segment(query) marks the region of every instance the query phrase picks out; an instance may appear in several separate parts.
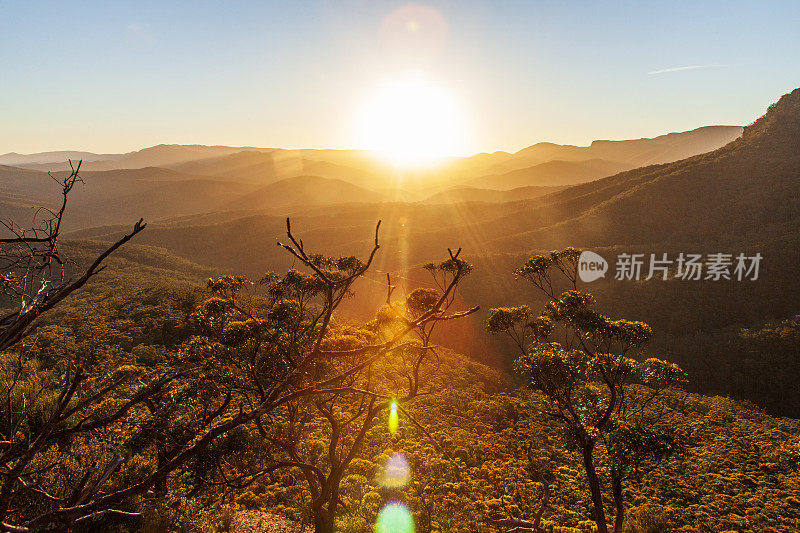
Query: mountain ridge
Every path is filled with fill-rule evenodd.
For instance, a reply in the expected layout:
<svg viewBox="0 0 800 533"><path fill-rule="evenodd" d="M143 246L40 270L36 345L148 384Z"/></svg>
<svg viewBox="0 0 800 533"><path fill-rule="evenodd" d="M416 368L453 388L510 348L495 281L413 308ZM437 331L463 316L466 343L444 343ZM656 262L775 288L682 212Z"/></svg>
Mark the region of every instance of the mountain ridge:
<svg viewBox="0 0 800 533"><path fill-rule="evenodd" d="M191 145L161 144L122 154L109 154L109 159L97 160L104 155L85 152L92 160L83 161L82 170L95 171L163 167L189 173L265 182L300 175L315 175L346 180L358 185L379 189L387 188L426 189L431 193L458 185L481 185L469 182L483 176L496 175L531 167L554 160L575 161L598 159L613 161L631 168L653 163L670 162L720 147L739 135L742 129L735 126L707 126L684 132L675 132L652 138L614 141L598 140L585 147L542 142L512 153L501 151L481 153L466 157L447 158L432 167L400 171L370 152L360 150L296 149ZM38 163L11 156L5 160L0 155L0 164L15 162L15 166L44 171L61 171L70 169L66 161ZM50 152L49 158L54 159L54 154L75 155L79 152ZM548 183L514 183L513 186L542 185ZM591 179L605 176L607 171L585 177Z"/></svg>
<svg viewBox="0 0 800 533"><path fill-rule="evenodd" d="M329 205L347 203L369 203L382 202L385 198L381 194L358 186L343 180L311 175L303 175L283 179L260 188L249 191L246 195L231 202L227 207L237 209L254 210L279 207L307 205Z"/></svg>

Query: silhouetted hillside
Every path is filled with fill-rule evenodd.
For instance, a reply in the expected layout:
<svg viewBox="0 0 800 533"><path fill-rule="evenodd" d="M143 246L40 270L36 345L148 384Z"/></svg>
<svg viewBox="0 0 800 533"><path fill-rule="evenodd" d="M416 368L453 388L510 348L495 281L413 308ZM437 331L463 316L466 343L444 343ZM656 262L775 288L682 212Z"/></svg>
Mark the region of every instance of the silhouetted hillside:
<svg viewBox="0 0 800 533"><path fill-rule="evenodd" d="M219 177L242 179L264 184L295 176L314 175L328 178L341 179L360 185L374 183L375 177L366 171L330 162L306 158L297 151L281 150L274 150L267 152L245 151L218 157L184 163L173 167L180 171Z"/></svg>
<svg viewBox="0 0 800 533"><path fill-rule="evenodd" d="M305 205L328 205L348 203L371 203L380 202L384 199L380 194L337 179L331 179L318 176L298 176L287 178L258 189L251 191L227 205L232 209L261 209L275 207Z"/></svg>
<svg viewBox="0 0 800 533"><path fill-rule="evenodd" d="M75 229L121 222L140 218L155 219L184 214L192 214L218 210L234 199L255 188L252 184L180 173L164 168L145 168L97 172L89 171L81 173L82 183L77 184L70 196L70 211L64 222L66 228ZM12 167L0 167L0 191L4 192L0 205L22 217L14 220L32 220L36 212L36 207L55 207L60 200L60 188L46 173ZM56 178L63 173L55 173Z"/></svg>
<svg viewBox="0 0 800 533"><path fill-rule="evenodd" d="M524 186L506 190L487 189L474 187L456 187L428 197L424 202L431 204L447 204L467 202L480 202L501 203L536 198L562 189L564 187L550 186Z"/></svg>
<svg viewBox="0 0 800 533"><path fill-rule="evenodd" d="M666 134L653 138L614 141L606 140L595 140L587 147L546 143L539 143L511 154L496 166L496 171L523 168L543 162L553 160L576 161L592 159L601 159L626 164L630 168L648 165L672 162L720 148L740 136L743 128L739 126L707 126L684 132Z"/></svg>
<svg viewBox="0 0 800 533"><path fill-rule="evenodd" d="M798 133L800 90L795 90L770 107L767 114L746 128L741 138L715 151L671 164L641 168L566 190L549 197L542 207L558 214L558 220L531 230L524 239L547 247L563 241L567 236L577 245L587 246L663 242L700 242L731 236L741 236L773 224L797 223L800 216L800 199L796 194L800 178L800 137Z"/></svg>
<svg viewBox="0 0 800 533"><path fill-rule="evenodd" d="M514 170L502 174L483 176L469 182L471 186L497 189L511 189L528 186L561 186L578 184L612 175L631 168L630 165L597 159L582 161L571 161L553 160L526 168Z"/></svg>

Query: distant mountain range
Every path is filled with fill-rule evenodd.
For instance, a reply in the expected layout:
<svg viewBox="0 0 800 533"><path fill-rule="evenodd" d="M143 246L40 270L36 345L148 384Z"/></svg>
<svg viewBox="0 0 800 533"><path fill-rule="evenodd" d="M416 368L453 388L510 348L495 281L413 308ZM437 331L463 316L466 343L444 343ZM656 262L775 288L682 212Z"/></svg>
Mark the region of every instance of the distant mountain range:
<svg viewBox="0 0 800 533"><path fill-rule="evenodd" d="M783 98L739 138L714 151L671 163L646 166L570 187L550 188L534 185L508 190L501 189L521 182L542 180L530 171L493 176L513 176L504 187L492 190L458 187L446 189L417 202L390 202L359 188L346 188L343 181L302 178L244 193L246 197L226 205L230 210L237 206L247 209L246 217L261 241L282 234L283 216L291 214L310 235L306 242L325 246L332 253L343 253L355 247L367 247L372 223L382 218L387 249L400 248L404 228L416 228L407 259L412 264L437 254L444 243L457 243L482 255L517 253L568 246L596 247L686 243L702 244L703 248L723 238L736 239L779 224L800 224L800 199L797 195L800 136L795 129L800 117L792 115L800 90ZM223 244L207 236L216 234L235 235L243 217L241 213L228 219L216 217L211 227L199 222L196 226L191 217L182 219L180 229L167 224L153 227L141 240L157 245L173 246L172 231L183 235L173 252L202 262L239 270L280 261L283 256L267 249L240 255L242 244L228 238ZM335 200L308 208L314 187L326 187L323 195ZM592 166L598 171L609 172L609 163L593 160L568 169ZM614 144L617 157L623 145L632 146L642 155L646 141ZM304 207L257 213L260 206ZM273 196L293 194L296 190L301 200L276 200ZM681 137L662 136L656 144ZM560 160L551 166L565 167ZM246 238L255 237L251 229Z"/></svg>
<svg viewBox="0 0 800 533"><path fill-rule="evenodd" d="M15 166L45 171L68 170L67 159L84 159L83 169L96 171L153 167L170 167L184 172L233 177L257 181L273 178L276 171L281 179L288 172L310 173L302 168L315 162L326 162L336 168L376 175L397 174L394 169L369 152L354 150L291 150L271 148L188 145L160 145L124 154L97 154L89 152L63 151L23 154L11 153L0 155L0 165ZM601 159L631 168L651 164L670 162L718 148L740 136L743 128L736 126L711 126L680 133L672 133L649 139L614 141L599 140L586 147L545 143L538 143L515 153L499 152L449 159L434 169L405 173L413 176L428 177L432 174L443 174L455 179L496 174L534 166L549 161L582 161Z"/></svg>
<svg viewBox="0 0 800 533"><path fill-rule="evenodd" d="M97 154L89 152L77 152L63 151L45 152L26 155L13 153L0 155L0 164L19 166L36 170L67 170L69 166L66 160L71 159L75 161L82 159L84 163L84 170L104 170L131 169L172 165L194 160L249 150L251 148L193 145L159 145L123 154ZM270 150L268 149L256 149L252 150Z"/></svg>
<svg viewBox="0 0 800 533"><path fill-rule="evenodd" d="M716 149L734 140L742 134L743 128L739 126L707 126L684 132L667 134L652 138L616 141L608 140L595 140L587 147L582 147L549 143L539 143L519 151L508 158L511 163L501 163L498 168L509 167L520 168L546 161L555 160L574 161L592 159L599 159L618 162L634 166L641 166L671 162Z"/></svg>
<svg viewBox="0 0 800 533"><path fill-rule="evenodd" d="M83 159L82 172L84 183L73 192L71 215L65 224L72 229L102 226L142 215L152 220L220 211L246 212L295 206L397 202L499 202L531 199L555 191L559 187L591 181L648 162L665 160L722 146L742 133L740 128L719 126L631 141L595 141L588 148L541 143L512 154L501 152L447 160L435 168L400 173L368 152L341 150L291 150L268 148L187 145L161 145L125 154L99 154L71 151L49 152L26 155L12 153L0 156L0 208L10 215L32 218L38 205L53 206L58 200L58 190L44 171L67 172L67 159Z"/></svg>
<svg viewBox="0 0 800 533"><path fill-rule="evenodd" d="M82 160L86 162L103 161L115 161L123 158L126 154L99 154L82 151L53 151L30 154L20 154L13 152L0 155L0 165L15 166L36 167L40 165L48 165L57 164L61 170L68 168L67 160L71 160L75 161ZM47 168L47 170L57 170L53 168Z"/></svg>

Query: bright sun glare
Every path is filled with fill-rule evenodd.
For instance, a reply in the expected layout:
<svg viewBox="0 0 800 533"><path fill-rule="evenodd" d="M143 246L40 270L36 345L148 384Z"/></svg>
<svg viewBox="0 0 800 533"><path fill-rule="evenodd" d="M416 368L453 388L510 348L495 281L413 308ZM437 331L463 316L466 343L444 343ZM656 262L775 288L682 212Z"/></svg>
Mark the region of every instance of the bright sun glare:
<svg viewBox="0 0 800 533"><path fill-rule="evenodd" d="M415 167L433 163L445 157L463 153L465 130L464 114L451 93L422 79L417 78L381 84L362 104L357 121L362 146L375 151L399 167Z"/></svg>

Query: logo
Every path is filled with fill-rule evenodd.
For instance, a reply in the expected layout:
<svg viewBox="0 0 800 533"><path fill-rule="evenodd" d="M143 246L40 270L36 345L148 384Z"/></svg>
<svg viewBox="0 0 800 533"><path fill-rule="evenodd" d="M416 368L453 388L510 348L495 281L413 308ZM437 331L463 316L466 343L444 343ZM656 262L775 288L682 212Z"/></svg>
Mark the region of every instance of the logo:
<svg viewBox="0 0 800 533"><path fill-rule="evenodd" d="M592 282L604 276L608 269L608 263L603 257L596 253L591 251L583 251L579 257L578 266L578 273L582 282Z"/></svg>

